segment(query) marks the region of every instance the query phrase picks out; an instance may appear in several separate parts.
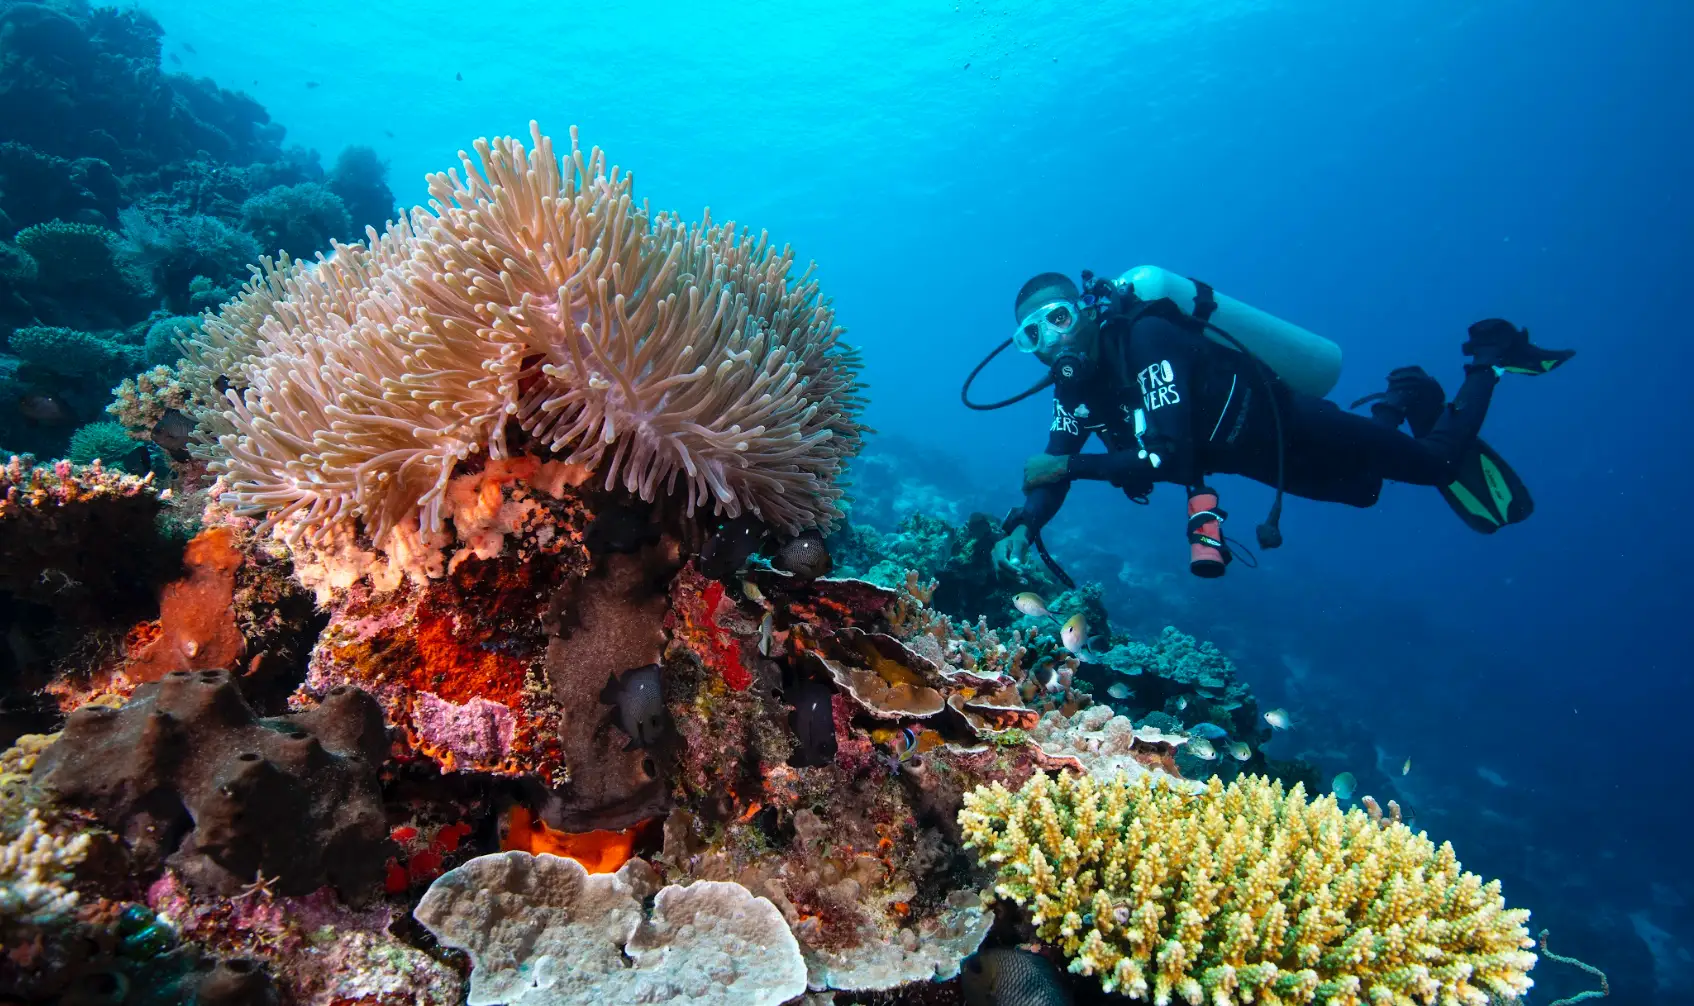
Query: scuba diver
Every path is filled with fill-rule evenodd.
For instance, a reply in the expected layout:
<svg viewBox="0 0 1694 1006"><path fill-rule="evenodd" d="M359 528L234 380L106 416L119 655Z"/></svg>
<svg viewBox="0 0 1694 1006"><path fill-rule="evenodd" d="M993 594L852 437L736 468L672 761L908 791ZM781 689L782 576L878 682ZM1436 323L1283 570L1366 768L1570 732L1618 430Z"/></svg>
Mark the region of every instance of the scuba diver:
<svg viewBox="0 0 1694 1006"><path fill-rule="evenodd" d="M1043 273L1026 282L1014 302L1017 327L967 378L960 397L972 409L1002 408L1054 385L1053 415L1046 452L1028 459L1024 471L1025 504L1011 513L993 556L998 570L1014 570L1034 544L1062 582L1070 582L1041 545L1040 532L1064 502L1072 480L1106 480L1142 504L1157 482L1188 489L1190 568L1197 576L1219 577L1235 555L1221 528L1226 515L1206 479L1213 474L1238 474L1277 488L1275 502L1256 536L1261 549L1281 545L1279 522L1284 494L1359 507L1375 505L1385 480L1437 487L1466 524L1485 534L1527 518L1533 506L1524 484L1479 435L1495 386L1505 373L1541 375L1569 360L1575 351L1542 349L1530 343L1527 331L1501 319L1489 319L1470 326L1464 381L1450 403L1438 381L1416 366L1391 372L1386 391L1361 398L1353 407L1371 403L1370 416L1344 410L1325 398L1340 374L1340 349L1326 339L1218 293L1206 284L1146 265L1112 282L1083 271L1081 288L1063 273ZM970 400L970 384L993 359L1011 345L1047 364L1049 376L1021 394L990 404ZM1091 434L1101 439L1105 453L1081 453Z"/></svg>

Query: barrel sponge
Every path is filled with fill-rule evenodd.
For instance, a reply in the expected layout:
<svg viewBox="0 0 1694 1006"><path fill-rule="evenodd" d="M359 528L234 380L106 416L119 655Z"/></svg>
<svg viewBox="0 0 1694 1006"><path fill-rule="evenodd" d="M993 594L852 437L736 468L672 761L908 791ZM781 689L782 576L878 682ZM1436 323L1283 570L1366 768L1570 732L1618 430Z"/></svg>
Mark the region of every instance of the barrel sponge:
<svg viewBox="0 0 1694 1006"><path fill-rule="evenodd" d="M284 716L260 719L248 705L228 671L169 672L159 682L140 685L121 709L87 704L69 715L61 737L39 756L31 778L64 805L85 809L127 843L138 876L171 865L196 890L230 897L258 882L279 895L306 895L328 884L354 904L378 892L390 849L378 775L388 747L381 709L369 695L351 688L332 689L320 705Z"/></svg>
<svg viewBox="0 0 1694 1006"><path fill-rule="evenodd" d="M443 529L445 488L456 464L478 452L504 458L512 425L546 448L647 499L678 493L688 513L706 505L728 516L749 512L786 531L834 524L842 465L860 446L858 364L809 272L794 277L792 253L732 226L686 223L633 201L630 177L575 141L563 161L532 122L533 150L511 137L476 143L476 155L461 153L464 171L430 175L431 208L416 208L367 244L337 245L331 257L310 263L267 263L242 295L203 325L208 352L190 355L190 364L230 380L219 441L232 502L321 542L335 525L356 520L380 547L392 530L415 519L427 533Z"/></svg>
<svg viewBox="0 0 1694 1006"><path fill-rule="evenodd" d="M1535 963L1524 910L1506 910L1499 885L1462 871L1449 843L1437 848L1425 835L1354 809L1343 814L1332 796L1309 802L1298 784L1290 791L1260 776L1241 777L1225 788L1216 777L1196 796L1144 779L1036 775L1016 794L997 784L967 794L959 818L966 845L998 873L995 892L1031 909L1040 936L1065 950L1074 973L1098 975L1106 991L1153 1002L1303 1004L1338 1006L1485 1006L1497 1000L1516 1001L1532 984L1527 974Z"/></svg>
<svg viewBox="0 0 1694 1006"><path fill-rule="evenodd" d="M777 1006L806 992L806 966L796 940L776 906L737 883L708 881L663 887L651 900L651 915L643 906L657 884L644 860L631 860L615 874L590 874L575 859L513 851L478 857L436 879L413 913L446 946L468 951L474 961L467 1006L508 1003L544 1006L598 1006L611 1003L686 1002L699 1006Z"/></svg>

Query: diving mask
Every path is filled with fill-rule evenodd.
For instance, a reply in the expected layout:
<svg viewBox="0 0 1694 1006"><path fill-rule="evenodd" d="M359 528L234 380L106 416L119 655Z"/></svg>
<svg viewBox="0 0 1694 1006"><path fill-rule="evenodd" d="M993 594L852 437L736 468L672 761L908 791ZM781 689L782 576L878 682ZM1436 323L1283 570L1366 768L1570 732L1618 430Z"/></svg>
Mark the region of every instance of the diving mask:
<svg viewBox="0 0 1694 1006"><path fill-rule="evenodd" d="M1029 353L1052 349L1066 336L1075 330L1080 318L1079 308L1072 300L1061 299L1048 302L1030 312L1018 326L1012 337L1013 344L1022 352Z"/></svg>

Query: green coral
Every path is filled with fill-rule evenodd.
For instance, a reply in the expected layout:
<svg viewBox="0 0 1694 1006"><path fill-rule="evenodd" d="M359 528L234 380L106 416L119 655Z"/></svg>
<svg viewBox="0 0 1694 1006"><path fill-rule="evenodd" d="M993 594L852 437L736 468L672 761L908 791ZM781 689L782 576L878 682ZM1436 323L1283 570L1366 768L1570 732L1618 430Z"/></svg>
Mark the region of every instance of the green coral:
<svg viewBox="0 0 1694 1006"><path fill-rule="evenodd" d="M295 258L310 258L319 251L329 251L331 240L346 240L352 236L352 221L342 199L321 184L307 182L295 185L277 186L250 198L243 204L242 211L246 228L257 236L266 252L272 254L280 250Z"/></svg>
<svg viewBox="0 0 1694 1006"><path fill-rule="evenodd" d="M77 464L89 464L97 458L115 465L139 446L140 442L130 437L126 428L117 422L99 421L79 427L71 436L65 458Z"/></svg>
<svg viewBox="0 0 1694 1006"><path fill-rule="evenodd" d="M169 366L182 356L178 347L181 342L193 338L199 331L199 321L198 317L177 315L165 317L152 323L147 329L144 342L146 362L149 366Z"/></svg>
<svg viewBox="0 0 1694 1006"><path fill-rule="evenodd" d="M46 287L68 291L127 291L133 284L118 263L116 252L117 234L99 226L55 220L25 228L14 239L17 246L36 262L39 282Z"/></svg>
<svg viewBox="0 0 1694 1006"><path fill-rule="evenodd" d="M1129 641L1116 646L1102 659L1105 664L1120 673L1128 675L1152 674L1195 686L1200 690L1220 690L1236 679L1236 672L1233 663L1213 644L1183 633L1172 626L1166 626L1152 643Z"/></svg>
<svg viewBox="0 0 1694 1006"><path fill-rule="evenodd" d="M111 376L140 370L144 353L141 347L115 342L92 333L64 327L33 326L19 329L12 334L9 341L11 351L26 362L49 372L74 377L97 375Z"/></svg>

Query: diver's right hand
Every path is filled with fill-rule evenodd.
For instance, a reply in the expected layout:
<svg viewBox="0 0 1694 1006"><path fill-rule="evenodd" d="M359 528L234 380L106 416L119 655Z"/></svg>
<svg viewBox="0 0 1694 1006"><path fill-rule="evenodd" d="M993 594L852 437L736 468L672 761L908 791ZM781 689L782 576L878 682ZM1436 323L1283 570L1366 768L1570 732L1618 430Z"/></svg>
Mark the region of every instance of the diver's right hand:
<svg viewBox="0 0 1694 1006"><path fill-rule="evenodd" d="M994 546L992 553L993 562L996 573L1003 576L1016 579L1022 577L1022 567L1027 561L1030 542L1027 528L1020 525Z"/></svg>

